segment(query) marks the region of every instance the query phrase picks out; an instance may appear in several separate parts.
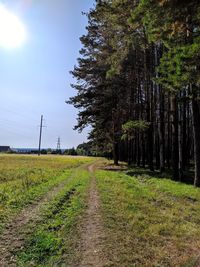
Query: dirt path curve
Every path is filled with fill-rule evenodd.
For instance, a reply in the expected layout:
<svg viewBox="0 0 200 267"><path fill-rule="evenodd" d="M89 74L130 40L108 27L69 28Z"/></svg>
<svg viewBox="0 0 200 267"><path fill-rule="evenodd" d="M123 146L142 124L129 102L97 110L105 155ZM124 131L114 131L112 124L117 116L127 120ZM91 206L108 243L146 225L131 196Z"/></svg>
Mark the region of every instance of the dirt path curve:
<svg viewBox="0 0 200 267"><path fill-rule="evenodd" d="M36 223L40 221L40 212L45 206L47 204L57 195L64 185L68 183L72 178L66 178L66 180L57 185L52 189L41 199L36 203L24 208L11 222L7 224L3 232L0 236L0 267L16 266L16 252L23 248L24 242L27 235L32 229L26 229L26 225L30 223Z"/></svg>
<svg viewBox="0 0 200 267"><path fill-rule="evenodd" d="M80 236L81 236L78 247L80 251L80 262L72 265L74 267L101 267L106 266L106 261L105 256L103 251L105 246L103 245L105 236L100 211L100 199L97 188L96 179L94 174L94 170L96 166L94 164L89 166L89 170L92 176L88 199L88 207L86 213L80 232L81 232Z"/></svg>

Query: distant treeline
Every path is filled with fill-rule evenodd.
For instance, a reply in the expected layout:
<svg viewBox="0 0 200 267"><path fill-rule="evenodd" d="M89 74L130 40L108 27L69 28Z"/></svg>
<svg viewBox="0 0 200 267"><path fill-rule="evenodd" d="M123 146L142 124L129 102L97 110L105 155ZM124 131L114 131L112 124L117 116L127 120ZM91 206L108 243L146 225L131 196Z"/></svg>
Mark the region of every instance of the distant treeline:
<svg viewBox="0 0 200 267"><path fill-rule="evenodd" d="M94 150L92 145L91 142L87 142L89 143L83 143L78 145L77 148L71 147L73 148L63 149L50 149L52 148L45 149L41 149L40 153L44 155L46 154L50 154L54 155L58 154L63 155L70 155L74 156L78 155L83 156L108 156L99 153ZM8 151L1 152L3 153L14 154L38 154L38 150L37 149L25 148L17 148L13 149L9 149Z"/></svg>
<svg viewBox="0 0 200 267"><path fill-rule="evenodd" d="M115 164L120 160L139 166L146 167L153 171L157 169L163 172L168 169L172 171L174 180L182 181L188 177L188 171L195 171L194 185L200 186L200 56L200 2L196 0L187 1L183 0L96 0L96 6L87 14L88 20L87 33L81 37L82 47L78 64L71 73L77 79L77 83L71 86L78 92L67 102L79 109L78 122L75 128L80 131L89 124L92 128L89 138L96 150L108 154L112 152Z"/></svg>
<svg viewBox="0 0 200 267"><path fill-rule="evenodd" d="M63 153L63 154L68 155L75 155L84 156L103 157L112 158L112 154L106 153L104 153L101 151L96 150L92 142L85 142L83 143L78 145L76 149L74 147L70 149L66 149Z"/></svg>

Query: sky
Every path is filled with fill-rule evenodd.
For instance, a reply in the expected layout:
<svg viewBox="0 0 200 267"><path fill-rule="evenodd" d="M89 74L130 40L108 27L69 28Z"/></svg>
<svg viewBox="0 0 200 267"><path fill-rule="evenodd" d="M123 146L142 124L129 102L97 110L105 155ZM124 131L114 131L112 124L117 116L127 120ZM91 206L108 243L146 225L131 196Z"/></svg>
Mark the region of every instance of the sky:
<svg viewBox="0 0 200 267"><path fill-rule="evenodd" d="M95 5L93 0L0 0L7 8L20 18L25 27L27 35L26 40L21 46L13 49L0 48L0 146L5 145L15 148L25 148L29 147L34 148L38 147L40 117L44 115L44 125L48 127L43 128L42 143L42 148L56 148L57 140L59 136L61 140L61 148L66 148L75 147L79 144L87 140L87 129L80 134L72 129L76 123L77 111L73 106L64 103L69 97L77 94L70 86L73 80L69 72L76 65L81 45L79 38L85 33L85 28L87 24L87 17L82 15L82 11L86 12Z"/></svg>

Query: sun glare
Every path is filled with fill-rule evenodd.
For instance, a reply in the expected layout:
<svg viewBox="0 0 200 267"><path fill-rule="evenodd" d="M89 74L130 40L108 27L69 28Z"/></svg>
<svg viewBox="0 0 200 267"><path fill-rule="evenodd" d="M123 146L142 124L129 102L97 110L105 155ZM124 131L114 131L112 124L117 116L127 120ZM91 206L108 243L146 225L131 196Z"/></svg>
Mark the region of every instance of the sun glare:
<svg viewBox="0 0 200 267"><path fill-rule="evenodd" d="M10 49L20 47L24 42L26 38L26 32L25 27L18 17L7 9L6 7L1 4L0 5L0 47L6 48Z"/></svg>

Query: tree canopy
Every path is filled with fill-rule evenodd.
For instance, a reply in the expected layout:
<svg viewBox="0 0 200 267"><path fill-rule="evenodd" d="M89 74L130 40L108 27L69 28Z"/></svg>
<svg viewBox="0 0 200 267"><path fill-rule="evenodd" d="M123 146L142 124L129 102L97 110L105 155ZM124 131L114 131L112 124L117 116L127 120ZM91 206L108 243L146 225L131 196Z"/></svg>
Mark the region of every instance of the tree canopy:
<svg viewBox="0 0 200 267"><path fill-rule="evenodd" d="M200 3L196 0L111 0L99 0L87 15L88 19L87 33L81 37L82 47L77 65L71 73L75 77L77 82L71 86L78 92L67 102L79 109L77 124L74 128L82 131L86 126L91 125L90 141L97 150L108 153L112 152L115 164L120 160L126 161L130 164L135 164L139 166L148 167L152 170L159 169L163 172L166 168L173 171L173 180L188 180L186 173L193 161L195 166L195 185L200 186L200 103L199 90L200 80L199 76L200 42Z"/></svg>

